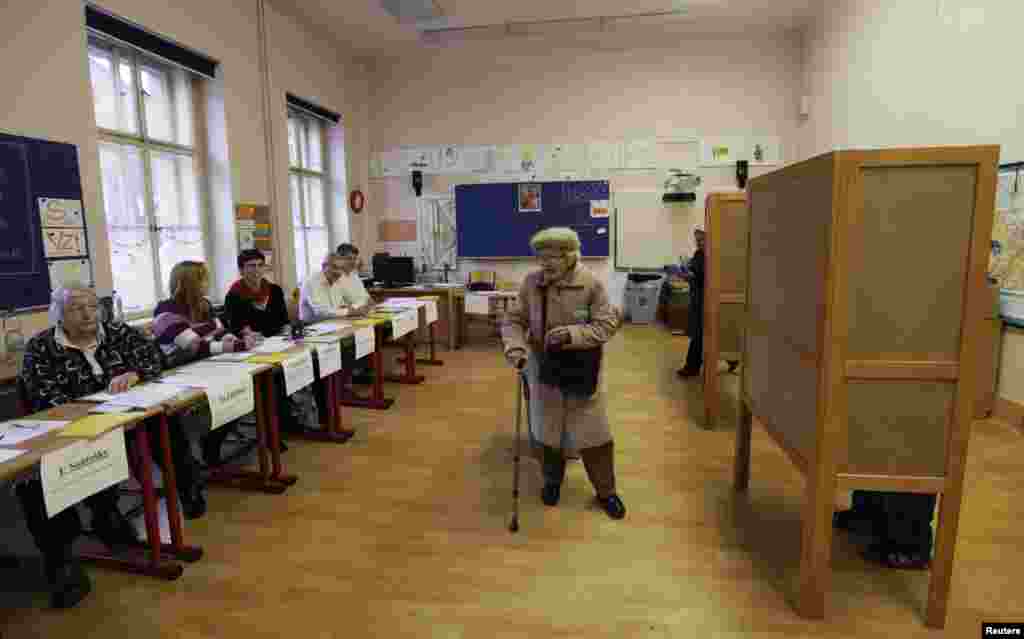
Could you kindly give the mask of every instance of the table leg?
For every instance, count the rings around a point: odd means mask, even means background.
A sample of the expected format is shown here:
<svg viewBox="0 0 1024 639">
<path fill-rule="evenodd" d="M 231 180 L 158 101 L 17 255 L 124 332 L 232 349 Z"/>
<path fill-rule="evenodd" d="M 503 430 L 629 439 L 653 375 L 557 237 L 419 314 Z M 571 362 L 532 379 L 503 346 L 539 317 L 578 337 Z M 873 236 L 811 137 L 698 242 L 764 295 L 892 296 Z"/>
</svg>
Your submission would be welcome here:
<svg viewBox="0 0 1024 639">
<path fill-rule="evenodd" d="M 271 459 L 272 471 L 271 479 L 289 486 L 297 482 L 297 476 L 283 474 L 283 464 L 281 460 L 280 431 L 280 423 L 274 377 L 272 373 L 266 373 L 261 376 L 263 380 L 263 393 L 266 399 L 269 416 L 269 447 Z"/>
<path fill-rule="evenodd" d="M 178 497 L 176 471 L 172 460 L 169 419 L 166 412 L 160 414 L 160 433 L 163 467 L 163 480 L 166 496 L 168 516 L 171 536 L 171 545 L 163 545 L 163 550 L 184 561 L 191 562 L 199 561 L 203 554 L 203 550 L 199 547 L 185 545 L 183 527 L 181 523 L 180 506 Z"/>
<path fill-rule="evenodd" d="M 302 439 L 338 443 L 345 443 L 353 436 L 354 431 L 344 429 L 338 388 L 341 382 L 342 371 L 338 371 L 324 378 L 323 377 L 325 401 L 327 405 L 327 418 L 323 430 L 317 431 L 306 431 L 295 436 Z"/>
<path fill-rule="evenodd" d="M 370 398 L 346 397 L 340 402 L 342 406 L 383 410 L 389 409 L 395 400 L 383 397 L 383 358 L 381 348 L 375 348 L 374 352 L 369 356 L 372 358 L 374 370 L 374 379 L 372 395 Z M 350 371 L 346 371 L 346 381 L 350 375 Z"/>
<path fill-rule="evenodd" d="M 749 484 L 752 429 L 752 414 L 745 401 L 740 400 L 740 421 L 737 429 L 734 468 L 734 491 L 743 492 L 747 491 Z"/>
<path fill-rule="evenodd" d="M 148 557 L 129 551 L 123 554 L 114 555 L 100 550 L 91 551 L 87 550 L 79 555 L 80 559 L 130 572 L 171 580 L 177 579 L 183 572 L 183 567 L 179 563 L 162 560 L 162 545 L 159 526 L 159 504 L 152 478 L 152 459 L 145 426 L 141 424 L 133 430 L 136 441 L 134 449 L 135 466 L 138 470 L 138 480 L 142 488 L 143 505 L 148 547 Z"/>
<path fill-rule="evenodd" d="M 270 494 L 283 494 L 290 484 L 272 476 L 268 457 L 270 457 L 271 429 L 275 426 L 272 418 L 274 407 L 269 396 L 273 391 L 271 372 L 258 376 L 254 381 L 256 398 L 255 402 L 259 471 L 253 471 L 240 466 L 224 466 L 210 470 L 208 482 L 229 485 Z M 263 379 L 270 378 L 270 392 L 267 392 Z"/>
<path fill-rule="evenodd" d="M 402 376 L 385 376 L 384 379 L 392 382 L 404 384 L 421 384 L 426 378 L 416 373 L 415 335 L 412 333 L 402 338 L 402 345 L 405 351 L 405 355 L 403 359 L 405 372 Z"/>
<path fill-rule="evenodd" d="M 423 364 L 436 366 L 440 366 L 445 363 L 441 360 L 437 359 L 436 354 L 435 322 L 428 325 L 430 357 L 417 359 L 417 362 Z"/>
</svg>

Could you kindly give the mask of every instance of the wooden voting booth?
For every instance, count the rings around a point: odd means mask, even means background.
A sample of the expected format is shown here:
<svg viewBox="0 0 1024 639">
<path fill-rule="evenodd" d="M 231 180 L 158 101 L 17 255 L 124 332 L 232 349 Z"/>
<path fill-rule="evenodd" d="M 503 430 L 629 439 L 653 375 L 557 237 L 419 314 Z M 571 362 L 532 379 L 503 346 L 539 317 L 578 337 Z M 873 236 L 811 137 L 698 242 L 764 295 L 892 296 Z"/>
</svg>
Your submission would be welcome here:
<svg viewBox="0 0 1024 639">
<path fill-rule="evenodd" d="M 941 494 L 925 621 L 931 628 L 944 626 L 961 501 L 965 461 L 979 369 L 978 341 L 984 317 L 991 310 L 984 283 L 993 220 L 998 146 L 833 152 L 751 180 L 748 319 L 742 380 L 742 408 L 736 448 L 735 487 L 742 492 L 748 486 L 752 421 L 760 423 L 803 473 L 807 487 L 803 518 L 798 612 L 807 617 L 824 618 L 829 575 L 833 506 L 837 489 L 863 489 Z"/>
<path fill-rule="evenodd" d="M 705 247 L 705 273 L 703 354 L 704 367 L 703 380 L 705 417 L 708 427 L 716 426 L 720 413 L 720 396 L 718 362 L 722 359 L 733 363 L 742 359 L 743 345 L 743 322 L 746 306 L 748 241 L 749 219 L 746 194 L 742 192 L 729 193 L 712 193 L 707 196 L 705 215 L 706 242 Z"/>
</svg>

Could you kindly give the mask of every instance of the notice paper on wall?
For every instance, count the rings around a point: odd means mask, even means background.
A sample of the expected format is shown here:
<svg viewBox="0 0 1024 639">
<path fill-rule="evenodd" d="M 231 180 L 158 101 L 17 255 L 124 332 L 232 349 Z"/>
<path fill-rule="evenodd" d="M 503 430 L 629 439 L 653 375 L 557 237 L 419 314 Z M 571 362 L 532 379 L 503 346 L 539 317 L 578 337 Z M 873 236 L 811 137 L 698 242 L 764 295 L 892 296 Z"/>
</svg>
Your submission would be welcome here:
<svg viewBox="0 0 1024 639">
<path fill-rule="evenodd" d="M 313 383 L 315 376 L 314 367 L 312 357 L 312 351 L 305 349 L 299 354 L 288 358 L 281 363 L 284 378 L 286 395 L 290 396 L 299 390 Z"/>
<path fill-rule="evenodd" d="M 40 473 L 47 515 L 51 517 L 88 497 L 129 478 L 129 472 L 123 428 L 118 428 L 93 441 L 79 441 L 43 456 L 40 463 Z"/>
<path fill-rule="evenodd" d="M 362 327 L 355 330 L 355 358 L 358 360 L 374 352 L 375 348 L 375 332 L 373 327 Z"/>
<path fill-rule="evenodd" d="M 67 421 L 53 421 L 41 420 L 21 419 L 0 423 L 0 446 L 13 446 L 18 445 L 25 441 L 41 436 L 51 431 L 61 429 L 71 422 Z"/>
<path fill-rule="evenodd" d="M 253 385 L 253 379 L 247 375 L 231 378 L 220 378 L 207 386 L 205 390 L 211 414 L 211 430 L 219 428 L 241 417 L 250 413 L 255 409 Z"/>
<path fill-rule="evenodd" d="M 342 366 L 341 346 L 340 341 L 315 343 L 314 347 L 317 357 L 320 377 L 323 378 L 340 370 Z"/>
<path fill-rule="evenodd" d="M 590 203 L 590 214 L 591 218 L 608 218 L 610 213 L 610 200 L 592 200 Z"/>
<path fill-rule="evenodd" d="M 54 198 L 38 198 L 38 204 L 41 227 L 78 228 L 84 228 L 84 223 L 81 200 L 77 200 Z"/>
<path fill-rule="evenodd" d="M 43 228 L 42 234 L 46 258 L 84 257 L 88 255 L 87 250 L 85 229 L 57 228 Z"/>
</svg>

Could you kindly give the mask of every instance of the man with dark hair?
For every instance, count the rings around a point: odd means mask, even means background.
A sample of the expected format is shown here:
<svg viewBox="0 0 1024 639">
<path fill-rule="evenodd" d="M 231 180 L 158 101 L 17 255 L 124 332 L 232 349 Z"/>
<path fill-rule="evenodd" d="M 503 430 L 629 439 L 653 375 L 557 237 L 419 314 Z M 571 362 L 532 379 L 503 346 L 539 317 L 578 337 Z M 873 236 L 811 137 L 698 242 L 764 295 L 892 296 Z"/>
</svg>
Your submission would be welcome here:
<svg viewBox="0 0 1024 639">
<path fill-rule="evenodd" d="M 684 367 L 677 370 L 679 376 L 685 378 L 693 377 L 699 375 L 703 362 L 703 326 L 705 259 L 704 251 L 706 238 L 704 229 L 699 227 L 694 230 L 694 238 L 697 248 L 690 263 L 690 296 L 688 324 L 690 339 L 686 360 Z"/>
</svg>

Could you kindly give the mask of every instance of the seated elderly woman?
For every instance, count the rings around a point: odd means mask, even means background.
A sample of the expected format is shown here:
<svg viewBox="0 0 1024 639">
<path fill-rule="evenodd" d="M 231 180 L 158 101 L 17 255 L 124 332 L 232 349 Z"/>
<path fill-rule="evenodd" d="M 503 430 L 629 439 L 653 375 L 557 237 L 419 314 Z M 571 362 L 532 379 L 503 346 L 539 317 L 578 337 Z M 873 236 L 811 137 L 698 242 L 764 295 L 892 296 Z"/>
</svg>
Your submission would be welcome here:
<svg viewBox="0 0 1024 639">
<path fill-rule="evenodd" d="M 56 325 L 32 337 L 27 345 L 20 375 L 32 411 L 42 411 L 100 391 L 122 392 L 136 384 L 156 377 L 161 371 L 161 361 L 155 345 L 130 326 L 100 320 L 97 297 L 93 290 L 81 284 L 68 284 L 53 293 L 50 316 Z M 72 557 L 71 548 L 74 539 L 83 531 L 76 508 L 69 508 L 48 519 L 45 507 L 41 482 L 36 478 L 16 485 L 16 491 L 24 509 L 27 525 L 43 556 L 47 579 L 51 590 L 51 605 L 57 609 L 75 606 L 92 589 L 88 577 Z M 136 543 L 134 528 L 117 507 L 117 487 L 112 487 L 87 498 L 84 503 L 92 512 L 92 528 L 100 539 L 113 551 Z M 160 442 L 155 427 L 151 433 L 152 441 Z M 172 439 L 172 448 L 181 449 L 180 440 Z M 180 466 L 176 457 L 176 470 Z"/>
<path fill-rule="evenodd" d="M 228 332 L 222 323 L 212 315 L 212 306 L 206 296 L 209 285 L 209 274 L 203 262 L 183 261 L 173 267 L 169 280 L 170 299 L 161 301 L 154 310 L 153 334 L 169 368 L 181 365 L 214 354 L 243 351 L 254 345 L 258 339 L 253 334 L 241 339 Z M 190 510 L 199 513 L 205 512 L 206 503 L 202 485 L 198 477 L 197 463 L 192 456 L 191 447 L 187 445 L 182 455 L 187 458 L 189 484 L 183 503 L 186 513 Z M 221 445 L 230 430 L 226 426 L 206 434 L 203 442 L 204 456 L 211 460 L 219 460 Z M 192 430 L 201 422 L 209 420 L 208 406 L 202 405 L 178 416 L 179 427 L 171 429 L 177 431 Z"/>
<path fill-rule="evenodd" d="M 597 494 L 597 502 L 611 518 L 620 519 L 625 516 L 625 507 L 616 492 L 612 438 L 600 381 L 603 344 L 615 334 L 621 323 L 619 313 L 610 305 L 604 284 L 580 263 L 580 241 L 574 230 L 567 228 L 549 228 L 534 235 L 530 243 L 540 261 L 541 269 L 526 276 L 520 291 L 518 308 L 508 314 L 502 329 L 506 359 L 513 365 L 526 371 L 530 393 L 531 437 L 543 443 L 544 504 L 553 506 L 558 503 L 565 472 L 565 457 L 579 454 Z"/>
</svg>

